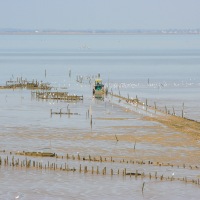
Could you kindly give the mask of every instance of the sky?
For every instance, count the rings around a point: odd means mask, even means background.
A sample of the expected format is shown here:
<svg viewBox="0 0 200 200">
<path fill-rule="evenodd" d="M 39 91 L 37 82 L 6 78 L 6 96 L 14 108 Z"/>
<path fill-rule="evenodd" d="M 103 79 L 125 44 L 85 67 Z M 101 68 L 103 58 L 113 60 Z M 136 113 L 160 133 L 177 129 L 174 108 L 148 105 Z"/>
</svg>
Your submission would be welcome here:
<svg viewBox="0 0 200 200">
<path fill-rule="evenodd" d="M 36 29 L 51 29 L 76 30 L 118 29 L 122 30 L 133 29 L 195 29 L 200 28 L 200 0 L 0 0 L 0 28 Z"/>
</svg>

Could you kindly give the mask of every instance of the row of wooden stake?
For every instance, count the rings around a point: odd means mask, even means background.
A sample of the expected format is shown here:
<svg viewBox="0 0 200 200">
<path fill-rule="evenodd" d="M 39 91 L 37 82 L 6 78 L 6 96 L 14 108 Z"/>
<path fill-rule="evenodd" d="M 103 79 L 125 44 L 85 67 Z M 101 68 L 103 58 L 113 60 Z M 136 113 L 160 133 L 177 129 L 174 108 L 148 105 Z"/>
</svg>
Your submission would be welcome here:
<svg viewBox="0 0 200 200">
<path fill-rule="evenodd" d="M 56 170 L 65 171 L 69 172 L 69 171 L 73 172 L 77 172 L 81 173 L 84 172 L 85 174 L 89 172 L 92 174 L 97 174 L 107 175 L 107 174 L 112 176 L 115 175 L 120 175 L 133 177 L 137 178 L 139 175 L 143 180 L 143 178 L 147 178 L 152 179 L 152 178 L 161 180 L 166 180 L 175 181 L 173 180 L 179 181 L 183 181 L 187 183 L 191 183 L 195 184 L 199 186 L 200 185 L 200 181 L 199 179 L 195 180 L 194 179 L 190 180 L 187 179 L 187 177 L 180 178 L 176 178 L 172 175 L 171 177 L 158 176 L 157 171 L 153 174 L 149 173 L 150 174 L 140 173 L 139 173 L 137 169 L 135 172 L 127 172 L 127 169 L 125 168 L 121 170 L 118 169 L 114 174 L 114 169 L 110 169 L 110 173 L 107 172 L 107 168 L 103 166 L 102 170 L 100 170 L 98 165 L 96 166 L 96 170 L 93 165 L 90 170 L 89 170 L 88 166 L 84 166 L 83 169 L 81 163 L 79 166 L 79 170 L 75 168 L 76 167 L 71 168 L 66 164 L 68 163 L 60 164 L 59 168 L 58 165 L 59 164 L 47 162 L 47 164 L 42 164 L 44 163 L 40 162 L 29 160 L 27 158 L 24 160 L 15 159 L 13 155 L 11 162 L 8 157 L 7 155 L 7 157 L 3 159 L 0 156 L 0 166 L 9 167 L 9 166 L 19 168 L 27 168 L 31 169 L 32 168 L 44 170 Z"/>
</svg>

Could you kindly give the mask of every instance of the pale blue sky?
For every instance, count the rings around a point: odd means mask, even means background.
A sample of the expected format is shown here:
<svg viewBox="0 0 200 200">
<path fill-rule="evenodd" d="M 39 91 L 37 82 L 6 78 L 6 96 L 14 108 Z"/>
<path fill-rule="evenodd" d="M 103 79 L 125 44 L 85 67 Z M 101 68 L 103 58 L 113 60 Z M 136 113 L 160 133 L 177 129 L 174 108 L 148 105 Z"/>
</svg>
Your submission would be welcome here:
<svg viewBox="0 0 200 200">
<path fill-rule="evenodd" d="M 200 0 L 0 0 L 0 28 L 49 29 L 123 29 L 168 29 L 172 28 L 183 29 L 191 29 L 200 28 Z"/>
</svg>

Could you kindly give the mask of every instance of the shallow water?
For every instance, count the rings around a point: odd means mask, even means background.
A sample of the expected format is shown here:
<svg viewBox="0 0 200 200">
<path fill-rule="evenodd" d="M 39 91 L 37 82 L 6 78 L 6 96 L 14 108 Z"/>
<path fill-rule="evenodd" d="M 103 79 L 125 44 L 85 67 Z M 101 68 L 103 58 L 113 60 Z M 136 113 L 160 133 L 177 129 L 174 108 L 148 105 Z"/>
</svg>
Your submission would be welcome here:
<svg viewBox="0 0 200 200">
<path fill-rule="evenodd" d="M 93 175 L 68 172 L 70 173 L 62 172 L 54 172 L 35 170 L 20 170 L 2 169 L 4 176 L 1 175 L 1 188 L 0 197 L 3 199 L 64 199 L 127 199 L 175 199 L 198 199 L 200 194 L 199 189 L 189 184 L 181 183 L 174 181 L 168 181 L 168 182 L 157 180 L 151 181 L 147 179 L 138 179 L 128 177 L 110 176 Z M 145 183 L 143 193 L 142 188 L 144 181 Z"/>
<path fill-rule="evenodd" d="M 122 102 L 117 98 L 109 96 L 102 100 L 96 100 L 92 98 L 92 87 L 89 83 L 88 77 L 92 77 L 100 73 L 106 86 L 116 94 L 120 94 L 125 97 L 133 98 L 137 97 L 144 102 L 148 99 L 148 105 L 153 105 L 155 101 L 158 108 L 164 110 L 166 106 L 172 113 L 173 107 L 177 115 L 181 115 L 184 102 L 184 116 L 200 121 L 199 108 L 200 71 L 199 66 L 200 61 L 199 36 L 189 36 L 56 36 L 0 36 L 0 84 L 4 85 L 7 80 L 19 77 L 51 83 L 55 91 L 60 90 L 75 94 L 84 96 L 84 100 L 79 102 L 71 102 L 38 100 L 32 96 L 30 90 L 0 90 L 0 150 L 13 151 L 51 151 L 61 155 L 71 154 L 77 156 L 77 152 L 82 156 L 99 156 L 112 157 L 117 161 L 124 159 L 141 160 L 176 164 L 176 168 L 151 166 L 145 165 L 139 166 L 125 165 L 121 163 L 106 163 L 107 168 L 138 170 L 147 173 L 158 171 L 159 175 L 164 174 L 169 177 L 174 172 L 176 177 L 183 177 L 198 178 L 199 170 L 190 170 L 188 165 L 199 166 L 199 156 L 200 143 L 193 136 L 173 131 L 160 123 L 143 120 L 143 117 L 158 114 L 143 107 L 139 107 Z M 199 186 L 179 181 L 162 181 L 136 178 L 97 175 L 48 171 L 17 169 L 1 166 L 1 185 L 0 198 L 5 199 L 64 199 L 171 199 L 198 199 L 199 193 Z M 51 115 L 50 110 L 56 111 L 68 109 L 80 115 Z M 80 162 L 70 160 L 68 164 L 78 167 Z M 76 82 L 77 76 L 83 76 L 83 83 Z M 92 109 L 92 128 L 90 122 L 90 116 L 87 111 Z M 184 163 L 188 164 L 186 169 L 178 168 L 177 165 L 183 166 Z M 141 190 L 144 181 L 145 183 L 144 194 Z M 73 73 L 70 79 L 69 75 L 69 69 Z M 63 161 L 57 160 L 60 165 Z M 187 39 L 187 45 L 183 42 Z M 116 136 L 120 141 L 116 142 Z M 105 166 L 99 163 L 99 167 Z M 44 163 L 47 159 L 42 158 Z M 87 162 L 88 166 L 93 165 Z M 45 78 L 45 68 L 47 73 Z"/>
</svg>

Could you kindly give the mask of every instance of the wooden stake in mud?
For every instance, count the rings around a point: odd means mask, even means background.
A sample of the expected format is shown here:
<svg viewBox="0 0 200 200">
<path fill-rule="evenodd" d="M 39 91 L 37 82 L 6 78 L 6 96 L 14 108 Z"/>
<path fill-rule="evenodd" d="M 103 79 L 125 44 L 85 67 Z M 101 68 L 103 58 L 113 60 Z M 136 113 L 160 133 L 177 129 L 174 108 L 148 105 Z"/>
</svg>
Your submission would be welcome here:
<svg viewBox="0 0 200 200">
<path fill-rule="evenodd" d="M 113 176 L 113 169 L 111 169 L 111 176 Z"/>
<path fill-rule="evenodd" d="M 80 160 L 80 155 L 78 153 L 78 160 Z"/>
<path fill-rule="evenodd" d="M 79 171 L 81 174 L 81 165 L 80 163 Z"/>
<path fill-rule="evenodd" d="M 116 142 L 117 141 L 118 142 L 119 141 L 115 133 Z"/>
<path fill-rule="evenodd" d="M 182 118 L 184 118 L 184 110 L 182 110 Z"/>
<path fill-rule="evenodd" d="M 146 110 L 147 112 L 148 103 L 147 102 L 147 98 L 146 100 Z"/>
<path fill-rule="evenodd" d="M 138 175 L 138 170 L 136 170 L 135 177 L 136 179 Z"/>
<path fill-rule="evenodd" d="M 85 166 L 84 173 L 87 173 L 87 166 Z"/>
<path fill-rule="evenodd" d="M 173 115 L 175 115 L 175 110 L 173 106 Z"/>
<path fill-rule="evenodd" d="M 154 106 L 155 112 L 156 114 L 157 105 L 156 107 L 156 102 L 154 102 Z"/>
<path fill-rule="evenodd" d="M 92 130 L 92 114 L 90 120 L 90 126 Z"/>
</svg>

